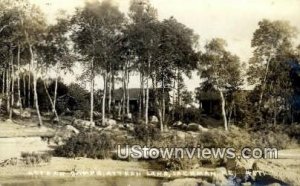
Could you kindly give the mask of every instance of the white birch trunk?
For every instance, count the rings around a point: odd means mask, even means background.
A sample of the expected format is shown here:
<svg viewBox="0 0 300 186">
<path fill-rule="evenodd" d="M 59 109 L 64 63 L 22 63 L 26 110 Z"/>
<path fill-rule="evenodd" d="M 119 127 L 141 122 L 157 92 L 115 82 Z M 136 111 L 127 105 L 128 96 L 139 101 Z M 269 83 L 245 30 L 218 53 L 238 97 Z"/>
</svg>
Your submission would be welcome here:
<svg viewBox="0 0 300 186">
<path fill-rule="evenodd" d="M 14 104 L 14 65 L 13 61 L 14 61 L 13 53 L 11 50 L 11 93 L 10 91 L 11 101 L 9 113 L 9 119 L 12 119 L 12 112 Z"/>
<path fill-rule="evenodd" d="M 223 119 L 224 125 L 225 130 L 228 131 L 228 126 L 226 114 L 225 105 L 225 98 L 223 93 L 220 89 L 219 91 L 221 99 L 221 106 Z"/>
<path fill-rule="evenodd" d="M 107 86 L 106 88 L 107 82 L 107 72 L 105 72 L 103 76 L 103 83 L 104 81 L 103 92 L 102 107 L 102 124 L 104 127 L 105 123 L 105 108 L 106 96 L 106 92 Z"/>
<path fill-rule="evenodd" d="M 51 97 L 50 95 L 47 87 L 45 81 L 43 81 L 44 88 L 45 90 L 51 105 L 53 114 L 54 114 L 57 120 L 58 121 L 59 121 L 59 117 L 55 108 L 54 102 Z"/>
<path fill-rule="evenodd" d="M 8 114 L 10 110 L 10 76 L 9 78 L 10 74 L 9 76 L 10 73 L 9 66 L 6 71 L 6 91 L 7 105 L 7 110 Z"/>
<path fill-rule="evenodd" d="M 31 66 L 33 69 L 32 75 L 33 77 L 33 86 L 34 98 L 34 102 L 36 109 L 38 117 L 39 122 L 39 126 L 43 126 L 43 122 L 41 116 L 39 108 L 38 98 L 37 89 L 37 82 L 36 73 L 37 63 L 34 67 L 34 56 L 32 48 L 32 47 L 29 43 L 30 58 Z"/>
<path fill-rule="evenodd" d="M 91 62 L 91 80 L 90 95 L 90 122 L 93 123 L 94 119 L 93 120 L 94 110 L 94 77 L 95 79 L 94 74 L 94 57 Z"/>
<path fill-rule="evenodd" d="M 22 104 L 21 94 L 20 79 L 20 44 L 18 44 L 18 49 L 17 60 L 18 70 L 18 74 L 17 78 L 18 77 L 17 81 L 18 87 L 18 103 L 17 103 L 20 109 L 20 112 L 21 114 L 23 109 Z"/>
</svg>

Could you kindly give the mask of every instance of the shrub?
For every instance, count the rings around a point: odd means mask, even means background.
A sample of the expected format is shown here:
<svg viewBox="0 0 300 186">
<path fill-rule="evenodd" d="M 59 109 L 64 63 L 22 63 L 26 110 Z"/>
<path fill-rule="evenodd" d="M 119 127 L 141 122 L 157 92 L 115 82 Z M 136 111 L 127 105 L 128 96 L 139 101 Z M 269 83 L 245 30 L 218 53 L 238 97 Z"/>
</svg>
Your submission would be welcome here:
<svg viewBox="0 0 300 186">
<path fill-rule="evenodd" d="M 264 131 L 259 131 L 253 134 L 253 139 L 254 137 L 256 146 L 263 148 L 266 147 L 270 147 L 280 149 L 293 148 L 297 147 L 297 141 L 292 138 L 290 138 L 288 134 L 282 132 Z"/>
<path fill-rule="evenodd" d="M 156 126 L 152 125 L 148 125 L 148 126 L 141 124 L 139 125 L 135 125 L 133 133 L 133 136 L 137 138 L 135 139 L 141 140 L 145 142 L 148 140 L 158 140 L 161 136 L 160 131 Z"/>
<path fill-rule="evenodd" d="M 114 146 L 114 142 L 107 134 L 103 133 L 101 134 L 97 132 L 83 132 L 76 135 L 78 136 L 73 136 L 67 140 L 65 144 L 56 148 L 54 152 L 55 152 L 55 155 L 65 157 L 84 157 L 102 159 L 110 157 Z"/>
<path fill-rule="evenodd" d="M 232 147 L 238 150 L 243 148 L 246 147 L 253 147 L 254 145 L 252 138 L 252 137 L 248 131 L 246 130 L 241 129 L 237 127 L 231 126 L 229 131 L 227 132 L 222 128 L 220 128 L 212 129 L 207 132 L 200 133 L 199 137 L 198 135 L 198 140 L 199 146 L 210 148 L 223 147 L 223 148 L 228 147 Z"/>
<path fill-rule="evenodd" d="M 32 152 L 33 153 L 27 152 L 23 152 L 21 153 L 22 161 L 27 165 L 36 165 L 42 163 L 49 163 L 51 160 L 52 155 L 48 153 L 41 153 L 43 154 Z"/>
<path fill-rule="evenodd" d="M 184 123 L 189 123 L 193 122 L 198 123 L 202 121 L 201 112 L 201 110 L 199 108 L 191 107 L 188 108 L 182 107 L 177 106 L 174 110 L 174 121 L 182 121 Z"/>
</svg>

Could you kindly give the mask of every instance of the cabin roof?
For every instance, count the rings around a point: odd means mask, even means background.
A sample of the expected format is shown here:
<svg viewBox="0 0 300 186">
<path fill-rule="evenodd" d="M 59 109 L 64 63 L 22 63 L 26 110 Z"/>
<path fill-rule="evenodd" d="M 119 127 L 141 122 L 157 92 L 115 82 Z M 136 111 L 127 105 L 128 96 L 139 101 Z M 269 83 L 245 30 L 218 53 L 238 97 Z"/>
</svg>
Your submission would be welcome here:
<svg viewBox="0 0 300 186">
<path fill-rule="evenodd" d="M 131 88 L 127 91 L 129 91 L 129 96 L 130 100 L 139 100 L 140 98 L 141 93 L 142 95 L 142 89 L 138 88 Z M 122 100 L 123 96 L 123 89 L 121 88 L 114 90 L 113 95 L 114 93 L 114 99 L 118 101 Z M 150 99 L 153 98 L 153 90 L 151 87 L 149 90 L 149 95 Z M 165 88 L 165 94 L 168 94 L 170 90 L 167 88 Z M 162 88 L 158 88 L 158 91 L 161 92 L 162 90 Z"/>
</svg>

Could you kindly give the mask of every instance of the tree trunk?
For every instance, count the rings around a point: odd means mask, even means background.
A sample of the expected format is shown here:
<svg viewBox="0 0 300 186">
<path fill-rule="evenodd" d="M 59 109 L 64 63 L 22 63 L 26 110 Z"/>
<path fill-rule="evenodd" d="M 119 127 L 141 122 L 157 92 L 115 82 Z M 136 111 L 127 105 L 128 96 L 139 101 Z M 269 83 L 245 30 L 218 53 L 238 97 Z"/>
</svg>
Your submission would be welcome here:
<svg viewBox="0 0 300 186">
<path fill-rule="evenodd" d="M 56 74 L 55 85 L 54 95 L 53 104 L 53 108 L 54 110 L 52 110 L 54 114 L 54 111 L 56 112 L 56 106 L 57 96 L 58 84 L 59 72 L 59 68 L 57 64 Z"/>
<path fill-rule="evenodd" d="M 31 108 L 31 70 L 32 66 L 30 62 L 29 66 L 29 70 L 28 74 L 29 72 L 28 77 L 28 88 L 27 86 L 28 90 L 28 95 L 27 93 L 28 96 L 28 100 L 27 98 L 28 102 L 28 107 Z"/>
<path fill-rule="evenodd" d="M 140 89 L 139 104 L 139 118 L 140 120 L 143 114 L 142 111 L 143 113 L 142 109 L 143 105 L 143 98 L 144 100 L 143 95 L 144 97 L 143 93 L 144 89 L 143 80 L 143 75 L 144 74 L 140 73 Z"/>
<path fill-rule="evenodd" d="M 33 87 L 34 97 L 34 101 L 38 117 L 39 121 L 39 126 L 43 126 L 43 122 L 41 116 L 39 108 L 38 96 L 37 91 L 37 82 L 36 73 L 37 63 L 35 68 L 34 63 L 34 57 L 32 47 L 29 43 L 30 58 L 31 66 L 34 70 L 32 73 L 33 79 Z"/>
<path fill-rule="evenodd" d="M 9 114 L 10 110 L 10 85 L 11 87 L 10 78 L 10 69 L 8 64 L 8 67 L 6 71 L 6 90 L 7 106 L 7 111 Z"/>
<path fill-rule="evenodd" d="M 232 116 L 234 105 L 235 104 L 234 101 L 232 101 L 230 107 L 229 106 L 228 120 L 228 125 L 232 124 L 231 123 Z"/>
<path fill-rule="evenodd" d="M 5 92 L 5 70 L 3 70 L 2 75 L 2 93 L 4 96 Z"/>
<path fill-rule="evenodd" d="M 9 113 L 9 119 L 12 119 L 12 114 L 14 103 L 14 77 L 15 75 L 14 72 L 15 74 L 14 69 L 14 58 L 12 50 L 11 53 L 11 94 L 10 92 L 11 99 L 11 103 Z"/>
<path fill-rule="evenodd" d="M 162 85 L 162 119 L 161 117 L 162 123 L 165 123 L 165 87 L 164 78 L 163 76 Z"/>
<path fill-rule="evenodd" d="M 160 129 L 162 133 L 164 129 L 163 123 L 162 114 L 162 112 L 161 105 L 159 104 L 158 95 L 157 86 L 157 82 L 156 75 L 153 75 L 152 78 L 153 89 L 154 95 L 154 102 L 155 106 L 157 109 L 158 116 L 160 125 Z"/>
<path fill-rule="evenodd" d="M 105 107 L 106 97 L 107 85 L 106 87 L 107 83 L 107 72 L 105 72 L 103 76 L 103 83 L 104 81 L 103 92 L 102 107 L 102 125 L 105 126 Z"/>
<path fill-rule="evenodd" d="M 112 105 L 112 109 L 111 107 L 113 113 L 115 109 L 115 74 L 113 70 L 112 74 L 112 78 L 111 83 L 112 87 L 111 94 L 112 104 L 111 102 Z"/>
<path fill-rule="evenodd" d="M 260 117 L 260 122 L 262 125 L 263 120 L 262 116 L 260 112 L 261 112 L 262 102 L 263 97 L 265 89 L 267 77 L 269 70 L 269 65 L 271 61 L 272 57 L 269 57 L 268 61 L 267 59 L 267 63 L 264 77 L 261 88 L 261 92 L 259 98 L 258 107 L 257 112 Z"/>
<path fill-rule="evenodd" d="M 127 94 L 126 105 L 127 115 L 131 114 L 130 113 L 130 101 L 129 86 L 129 74 L 128 67 L 126 67 L 126 89 L 127 87 L 126 91 L 127 89 Z"/>
<path fill-rule="evenodd" d="M 53 114 L 54 114 L 57 120 L 58 121 L 59 121 L 59 117 L 55 108 L 54 101 L 54 99 L 53 101 L 50 95 L 47 87 L 45 81 L 43 81 L 44 88 L 45 90 L 51 105 Z"/>
<path fill-rule="evenodd" d="M 173 93 L 173 98 L 171 99 L 173 99 L 172 103 L 173 101 L 172 112 L 172 121 L 176 120 L 175 119 L 175 113 L 176 101 L 175 97 L 176 97 L 175 93 L 176 95 L 176 89 L 175 91 L 176 87 L 176 81 L 174 78 L 173 88 L 172 92 L 173 91 L 172 95 Z"/>
<path fill-rule="evenodd" d="M 180 86 L 180 73 L 178 69 L 177 71 L 177 102 L 178 106 L 181 106 L 181 102 L 180 89 L 179 84 Z"/>
<path fill-rule="evenodd" d="M 225 130 L 228 131 L 228 125 L 226 115 L 225 104 L 225 100 L 223 92 L 220 90 L 219 91 L 221 99 L 221 106 L 223 119 Z"/>
<path fill-rule="evenodd" d="M 22 76 L 23 78 L 23 104 L 25 108 L 26 106 L 26 100 L 27 96 L 26 87 L 26 75 L 24 72 Z"/>
<path fill-rule="evenodd" d="M 17 78 L 18 77 L 17 81 L 18 87 L 18 105 L 20 109 L 20 113 L 21 113 L 23 109 L 22 104 L 21 93 L 20 78 L 20 44 L 18 44 L 18 49 L 17 60 L 18 70 L 18 74 Z"/>
<path fill-rule="evenodd" d="M 94 74 L 94 57 L 91 62 L 91 80 L 90 95 L 90 122 L 92 123 L 94 122 L 93 118 L 94 112 L 94 77 L 95 79 Z"/>
<path fill-rule="evenodd" d="M 108 76 L 109 80 L 108 81 L 108 89 L 109 87 L 108 92 L 108 113 L 111 114 L 111 110 L 112 98 L 112 77 L 111 70 Z"/>
<path fill-rule="evenodd" d="M 148 125 L 148 118 L 149 102 L 149 85 L 150 69 L 150 59 L 148 59 L 147 70 L 146 89 L 146 93 L 145 108 L 145 124 Z"/>
<path fill-rule="evenodd" d="M 124 65 L 123 68 L 122 78 L 123 92 L 123 97 L 121 101 L 122 103 L 122 120 L 124 120 L 124 117 L 126 113 L 126 65 Z"/>
</svg>

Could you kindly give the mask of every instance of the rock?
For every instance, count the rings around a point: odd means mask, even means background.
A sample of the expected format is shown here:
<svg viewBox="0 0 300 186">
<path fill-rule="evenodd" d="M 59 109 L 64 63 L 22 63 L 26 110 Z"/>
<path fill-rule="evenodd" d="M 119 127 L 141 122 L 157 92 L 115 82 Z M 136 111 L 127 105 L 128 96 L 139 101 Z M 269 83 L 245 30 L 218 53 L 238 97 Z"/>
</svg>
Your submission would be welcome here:
<svg viewBox="0 0 300 186">
<path fill-rule="evenodd" d="M 102 120 L 100 120 L 96 121 L 96 125 L 102 127 L 107 127 L 112 125 L 116 125 L 117 127 L 117 123 L 116 120 L 107 118 L 105 118 L 104 122 L 104 126 L 102 123 Z"/>
<path fill-rule="evenodd" d="M 180 127 L 184 124 L 180 121 L 176 121 L 173 125 L 173 127 Z"/>
<path fill-rule="evenodd" d="M 102 116 L 103 115 L 99 112 L 94 111 L 93 114 L 95 118 L 101 118 Z"/>
<path fill-rule="evenodd" d="M 105 126 L 108 126 L 117 125 L 117 124 L 116 120 L 106 118 L 105 121 Z"/>
<path fill-rule="evenodd" d="M 227 175 L 227 171 L 225 167 L 219 167 L 215 169 L 216 171 L 215 178 L 217 183 L 219 183 L 216 185 L 228 185 L 228 181 L 226 177 L 225 176 Z"/>
<path fill-rule="evenodd" d="M 151 123 L 155 124 L 159 122 L 158 118 L 155 116 L 151 116 L 150 120 L 150 124 Z"/>
<path fill-rule="evenodd" d="M 130 132 L 134 132 L 134 124 L 127 124 L 127 130 Z"/>
<path fill-rule="evenodd" d="M 195 123 L 190 123 L 190 125 L 189 123 L 186 129 L 186 130 L 191 131 L 198 131 L 207 132 L 208 130 L 208 129 L 203 127 L 199 124 Z"/>
<path fill-rule="evenodd" d="M 188 125 L 186 124 L 182 124 L 181 129 L 186 130 Z"/>
<path fill-rule="evenodd" d="M 8 119 L 4 121 L 6 122 L 4 123 L 8 123 L 9 124 L 14 122 L 10 119 Z"/>
<path fill-rule="evenodd" d="M 192 178 L 178 178 L 180 179 L 176 179 L 162 184 L 164 185 L 162 186 L 184 186 L 182 185 L 187 186 L 198 186 L 202 181 L 203 180 Z"/>
<path fill-rule="evenodd" d="M 132 115 L 133 114 L 129 113 L 127 115 L 126 113 L 125 119 L 131 120 L 132 119 Z"/>
<path fill-rule="evenodd" d="M 227 173 L 227 171 L 225 167 L 218 167 L 217 169 L 216 167 L 216 172 L 219 174 L 226 175 Z"/>
<path fill-rule="evenodd" d="M 241 183 L 242 186 L 252 186 L 252 183 L 250 182 L 244 182 L 246 183 Z"/>
<path fill-rule="evenodd" d="M 206 132 L 210 129 L 204 127 L 201 125 L 199 125 L 199 127 L 200 131 L 205 132 Z"/>
<path fill-rule="evenodd" d="M 63 137 L 59 136 L 55 136 L 53 139 L 53 142 L 57 145 L 63 145 L 64 143 Z"/>
<path fill-rule="evenodd" d="M 27 110 L 25 110 L 21 113 L 21 117 L 26 118 L 31 118 L 31 112 Z"/>
<path fill-rule="evenodd" d="M 186 133 L 181 131 L 176 131 L 176 137 L 182 140 L 184 140 L 186 135 Z"/>
<path fill-rule="evenodd" d="M 73 122 L 73 125 L 82 127 L 86 128 L 95 127 L 95 123 L 93 122 L 88 121 L 79 119 L 75 119 Z"/>
<path fill-rule="evenodd" d="M 190 123 L 189 125 L 188 123 L 186 130 L 191 131 L 199 131 L 200 129 L 199 130 L 199 125 L 195 123 Z"/>
<path fill-rule="evenodd" d="M 65 130 L 72 132 L 76 134 L 79 134 L 81 132 L 73 126 L 69 125 L 67 125 L 66 127 L 65 125 Z"/>
<path fill-rule="evenodd" d="M 281 186 L 281 184 L 277 183 L 272 183 L 270 184 L 266 185 L 268 186 Z"/>
<path fill-rule="evenodd" d="M 191 137 L 196 138 L 199 134 L 199 133 L 191 131 L 188 131 L 187 134 L 189 134 Z"/>
<path fill-rule="evenodd" d="M 203 181 L 198 184 L 200 186 L 215 186 L 215 184 L 210 183 L 206 181 Z"/>
<path fill-rule="evenodd" d="M 20 109 L 12 109 L 12 111 L 15 116 L 19 116 L 23 118 L 30 118 L 31 117 L 31 113 L 30 110 L 25 109 L 25 110 L 20 111 Z"/>
</svg>

